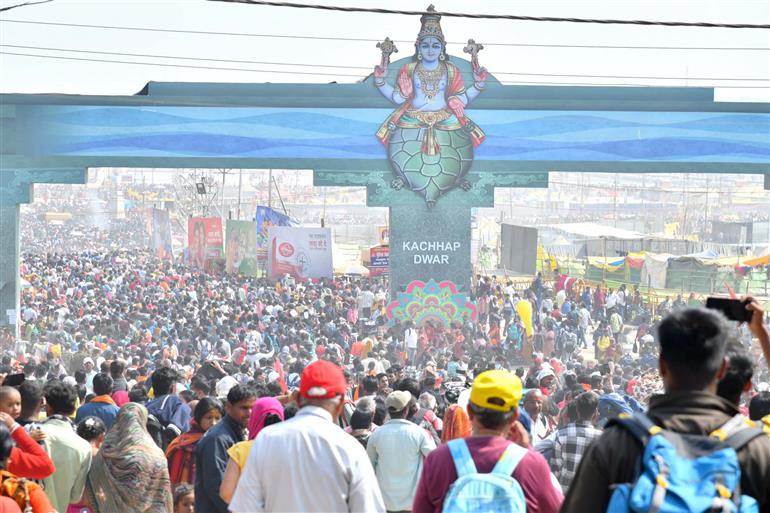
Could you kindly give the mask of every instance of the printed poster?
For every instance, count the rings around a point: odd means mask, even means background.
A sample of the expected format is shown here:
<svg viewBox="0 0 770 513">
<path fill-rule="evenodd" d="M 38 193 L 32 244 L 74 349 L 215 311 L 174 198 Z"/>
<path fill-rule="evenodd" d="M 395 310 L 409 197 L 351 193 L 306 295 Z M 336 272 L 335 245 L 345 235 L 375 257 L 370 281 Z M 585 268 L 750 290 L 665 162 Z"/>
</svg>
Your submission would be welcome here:
<svg viewBox="0 0 770 513">
<path fill-rule="evenodd" d="M 378 226 L 378 237 L 380 246 L 389 246 L 389 226 Z"/>
<path fill-rule="evenodd" d="M 279 279 L 288 274 L 299 280 L 322 278 L 331 278 L 333 274 L 332 241 L 330 228 L 322 228 L 278 227 L 274 226 L 269 229 L 268 276 L 272 279 Z"/>
<path fill-rule="evenodd" d="M 222 223 L 220 218 L 188 218 L 188 242 L 190 265 L 195 268 L 207 271 L 213 270 L 216 263 L 223 259 L 223 244 Z"/>
<path fill-rule="evenodd" d="M 256 224 L 256 233 L 257 253 L 259 260 L 263 261 L 267 258 L 268 240 L 268 236 L 269 228 L 273 226 L 291 226 L 291 220 L 287 215 L 280 213 L 268 207 L 262 206 L 258 206 L 256 212 L 255 220 Z"/>
<path fill-rule="evenodd" d="M 240 274 L 250 276 L 255 276 L 257 272 L 256 231 L 256 223 L 249 221 L 227 220 L 226 225 L 226 253 L 225 268 L 227 273 L 234 274 Z"/>
<path fill-rule="evenodd" d="M 151 225 L 152 229 L 151 244 L 151 248 L 157 257 L 163 259 L 173 259 L 172 248 L 172 242 L 170 218 L 168 210 L 152 208 L 151 213 Z"/>
<path fill-rule="evenodd" d="M 389 269 L 389 246 L 379 246 L 370 248 L 370 263 L 369 268 L 371 276 L 387 274 Z"/>
</svg>

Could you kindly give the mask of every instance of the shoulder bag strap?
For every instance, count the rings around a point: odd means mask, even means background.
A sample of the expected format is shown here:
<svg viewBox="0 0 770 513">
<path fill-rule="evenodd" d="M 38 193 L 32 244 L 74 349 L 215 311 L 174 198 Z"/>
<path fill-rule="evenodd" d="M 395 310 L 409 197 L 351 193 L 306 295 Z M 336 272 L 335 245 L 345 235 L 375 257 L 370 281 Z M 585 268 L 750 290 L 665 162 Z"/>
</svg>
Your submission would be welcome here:
<svg viewBox="0 0 770 513">
<path fill-rule="evenodd" d="M 613 425 L 617 425 L 625 429 L 645 446 L 651 437 L 663 430 L 654 424 L 647 416 L 639 412 L 631 416 L 626 414 L 622 414 L 618 417 L 610 420 L 606 427 Z"/>
<path fill-rule="evenodd" d="M 511 442 L 503 453 L 493 469 L 491 473 L 508 476 L 511 476 L 520 462 L 527 453 L 527 450 Z"/>
<path fill-rule="evenodd" d="M 466 442 L 464 439 L 455 439 L 447 443 L 456 468 L 458 478 L 463 476 L 477 473 L 477 470 Z"/>
<path fill-rule="evenodd" d="M 750 427 L 744 424 L 745 427 L 740 429 L 731 435 L 724 441 L 726 445 L 732 448 L 737 452 L 754 439 L 761 436 L 768 436 L 760 427 Z"/>
<path fill-rule="evenodd" d="M 753 427 L 753 423 L 741 414 L 736 414 L 720 427 L 711 432 L 708 436 L 718 438 L 723 441 L 739 431 L 746 427 Z"/>
</svg>

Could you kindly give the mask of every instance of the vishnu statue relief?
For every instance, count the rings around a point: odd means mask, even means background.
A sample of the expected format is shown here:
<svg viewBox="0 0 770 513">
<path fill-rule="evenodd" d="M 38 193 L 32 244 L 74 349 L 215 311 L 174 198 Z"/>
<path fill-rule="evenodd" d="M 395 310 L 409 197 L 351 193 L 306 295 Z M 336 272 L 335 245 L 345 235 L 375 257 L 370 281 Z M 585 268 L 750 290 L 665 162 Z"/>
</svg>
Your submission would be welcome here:
<svg viewBox="0 0 770 513">
<path fill-rule="evenodd" d="M 457 186 L 469 191 L 471 184 L 466 178 L 474 157 L 474 148 L 484 141 L 484 132 L 465 115 L 465 108 L 486 88 L 487 70 L 479 66 L 477 53 L 484 47 L 470 39 L 464 51 L 471 54 L 473 84 L 467 87 L 459 67 L 448 60 L 446 52 L 446 43 L 440 24 L 440 16 L 431 4 L 421 19 L 421 28 L 415 43 L 415 52 L 412 62 L 403 65 L 398 72 L 395 83 L 391 85 L 385 80 L 391 53 L 398 51 L 388 37 L 376 46 L 382 50 L 382 60 L 374 70 L 374 83 L 382 95 L 398 106 L 377 131 L 377 137 L 387 148 L 389 159 L 395 178 L 390 185 L 397 190 L 407 186 L 424 197 L 428 207 L 434 206 L 439 197 Z"/>
</svg>

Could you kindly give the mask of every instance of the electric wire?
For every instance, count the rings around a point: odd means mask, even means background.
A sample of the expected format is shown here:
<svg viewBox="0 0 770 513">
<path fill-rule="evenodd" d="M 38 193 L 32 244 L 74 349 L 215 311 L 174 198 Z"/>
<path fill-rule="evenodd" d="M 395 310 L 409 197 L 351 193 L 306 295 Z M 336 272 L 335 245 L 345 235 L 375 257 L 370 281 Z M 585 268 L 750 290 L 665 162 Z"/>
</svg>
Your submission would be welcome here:
<svg viewBox="0 0 770 513">
<path fill-rule="evenodd" d="M 20 4 L 18 4 L 6 7 L 0 8 L 0 12 L 3 12 L 22 7 L 35 5 L 47 3 L 54 1 L 52 0 L 42 0 L 40 1 L 30 1 Z"/>
<path fill-rule="evenodd" d="M 177 68 L 258 73 L 300 75 L 355 78 L 360 80 L 366 78 L 360 74 L 313 72 L 282 70 L 205 66 L 151 62 L 129 61 L 110 59 L 100 59 L 65 56 L 44 55 L 16 52 L 0 51 L 0 55 L 4 55 L 48 59 L 101 63 Z M 542 80 L 538 81 L 512 80 L 502 80 L 502 84 L 516 85 L 520 84 L 566 86 L 611 86 L 634 87 L 662 87 L 658 85 L 632 83 L 610 83 L 588 82 L 555 82 Z M 728 89 L 770 89 L 770 86 L 729 85 L 717 87 Z M 691 87 L 686 85 L 674 86 L 670 85 L 666 87 Z M 573 75 L 565 75 L 565 77 L 581 77 Z M 709 87 L 706 85 L 699 85 L 695 87 Z"/>
<path fill-rule="evenodd" d="M 176 29 L 153 27 L 122 26 L 72 23 L 0 19 L 0 23 L 9 23 L 80 28 L 132 31 L 137 31 L 200 35 L 210 35 L 234 37 L 246 37 L 292 39 L 318 40 L 352 42 L 368 42 L 373 43 L 380 42 L 376 39 L 333 36 L 306 35 L 292 34 L 275 34 L 232 32 Z M 688 51 L 698 50 L 719 51 L 770 51 L 770 47 L 707 47 L 673 46 L 616 45 L 557 44 L 553 43 L 521 43 L 499 42 L 484 42 L 484 46 L 534 47 L 543 48 L 556 48 L 567 49 L 571 48 L 594 49 L 649 50 L 665 50 Z M 446 44 L 465 45 L 467 42 L 455 41 L 450 41 Z M 394 40 L 394 42 L 413 44 L 414 40 Z"/>
<path fill-rule="evenodd" d="M 461 18 L 545 22 L 559 22 L 589 24 L 658 26 L 677 27 L 712 28 L 747 29 L 770 29 L 770 25 L 765 24 L 691 22 L 638 20 L 596 19 L 565 17 L 544 17 L 501 14 L 486 14 L 412 10 L 403 10 L 379 8 L 336 6 L 264 0 L 208 0 L 215 2 L 248 4 L 253 5 L 318 10 L 352 13 L 393 14 L 414 16 L 429 14 L 445 17 Z"/>
<path fill-rule="evenodd" d="M 94 54 L 127 57 L 136 57 L 195 61 L 266 65 L 271 65 L 312 68 L 354 69 L 372 71 L 372 66 L 359 66 L 271 61 L 262 61 L 196 57 L 137 53 L 117 52 L 64 48 L 45 47 L 7 44 L 0 44 L 0 47 L 41 51 L 49 51 Z M 582 74 L 567 74 L 523 72 L 489 71 L 494 76 L 502 75 L 523 76 L 534 76 L 580 78 L 634 79 L 653 80 L 691 80 L 702 81 L 706 80 L 721 81 L 753 81 L 770 82 L 770 78 L 730 77 L 690 77 L 648 76 L 604 75 Z M 462 75 L 472 75 L 467 72 Z M 359 76 L 357 75 L 345 75 L 349 76 Z"/>
</svg>

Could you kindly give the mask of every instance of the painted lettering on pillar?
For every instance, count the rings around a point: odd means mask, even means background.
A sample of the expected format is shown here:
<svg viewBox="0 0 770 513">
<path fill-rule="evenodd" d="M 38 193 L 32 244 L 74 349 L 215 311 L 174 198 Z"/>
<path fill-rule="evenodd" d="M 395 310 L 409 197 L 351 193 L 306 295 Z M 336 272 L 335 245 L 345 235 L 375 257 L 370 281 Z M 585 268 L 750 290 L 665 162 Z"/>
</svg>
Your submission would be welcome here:
<svg viewBox="0 0 770 513">
<path fill-rule="evenodd" d="M 471 39 L 463 51 L 471 55 L 472 77 L 472 83 L 466 83 L 458 66 L 450 61 L 446 52 L 446 44 L 440 23 L 441 18 L 431 4 L 421 19 L 421 28 L 415 43 L 415 53 L 412 61 L 401 67 L 392 83 L 388 83 L 386 76 L 391 53 L 399 51 L 388 37 L 376 46 L 382 50 L 381 62 L 374 70 L 374 83 L 382 95 L 398 107 L 383 123 L 375 135 L 387 148 L 388 156 L 394 176 L 391 186 L 397 190 L 405 186 L 424 197 L 428 207 L 434 206 L 439 197 L 458 186 L 467 191 L 473 187 L 466 177 L 474 160 L 474 149 L 484 141 L 486 135 L 465 113 L 466 107 L 485 89 L 488 72 L 478 63 L 478 52 L 484 47 Z"/>
<path fill-rule="evenodd" d="M 431 265 L 438 264 L 449 264 L 451 255 L 457 253 L 463 245 L 459 242 L 453 241 L 403 241 L 402 246 L 402 251 L 412 254 L 412 260 L 413 264 L 427 264 Z"/>
</svg>

